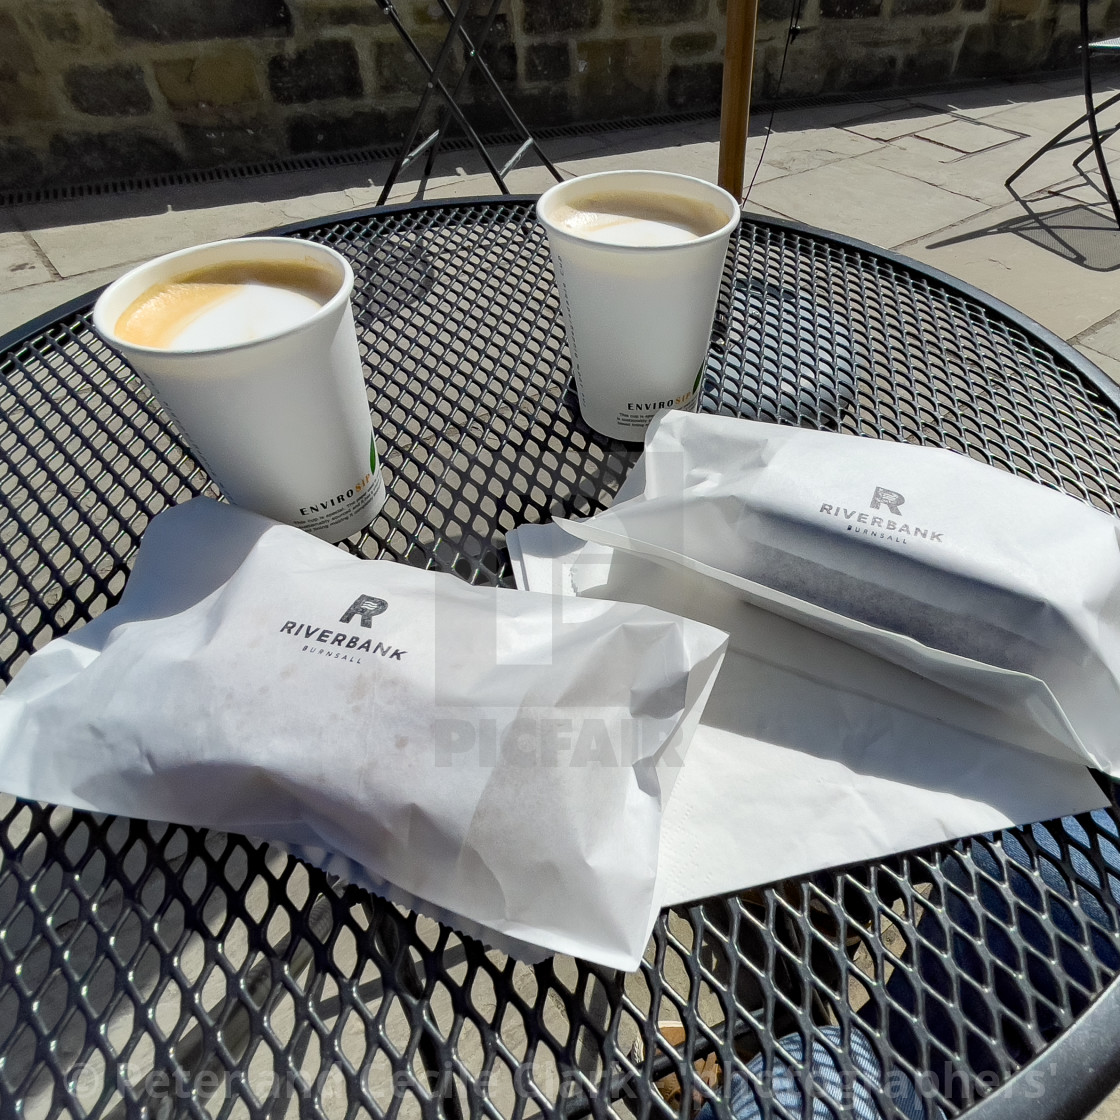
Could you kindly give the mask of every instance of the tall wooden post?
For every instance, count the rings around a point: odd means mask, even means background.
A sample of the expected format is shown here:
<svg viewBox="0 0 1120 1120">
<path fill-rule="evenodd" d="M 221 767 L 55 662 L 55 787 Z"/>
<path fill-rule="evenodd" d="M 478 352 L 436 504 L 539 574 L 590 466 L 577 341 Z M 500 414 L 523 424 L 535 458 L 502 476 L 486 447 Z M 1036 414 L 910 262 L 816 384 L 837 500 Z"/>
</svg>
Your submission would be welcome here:
<svg viewBox="0 0 1120 1120">
<path fill-rule="evenodd" d="M 742 198 L 743 190 L 745 153 L 749 118 L 757 22 L 758 0 L 727 0 L 726 31 L 722 93 L 718 183 L 737 198 Z"/>
</svg>

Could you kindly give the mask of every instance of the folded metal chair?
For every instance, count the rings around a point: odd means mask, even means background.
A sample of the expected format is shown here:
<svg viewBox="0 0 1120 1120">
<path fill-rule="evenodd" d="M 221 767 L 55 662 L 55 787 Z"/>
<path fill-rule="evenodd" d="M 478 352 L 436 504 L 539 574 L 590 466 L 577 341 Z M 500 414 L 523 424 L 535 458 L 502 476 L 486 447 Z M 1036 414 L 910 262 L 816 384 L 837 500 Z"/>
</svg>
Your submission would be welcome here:
<svg viewBox="0 0 1120 1120">
<path fill-rule="evenodd" d="M 1120 129 L 1119 124 L 1102 133 L 1098 124 L 1098 114 L 1120 101 L 1120 93 L 1113 95 L 1100 104 L 1096 104 L 1092 86 L 1092 59 L 1095 54 L 1099 56 L 1120 52 L 1120 37 L 1089 42 L 1088 13 L 1088 0 L 1079 0 L 1082 71 L 1086 111 L 1044 144 L 1005 180 L 1005 186 L 1015 195 L 1012 185 L 1017 178 L 1047 152 L 1072 144 L 1084 144 L 1086 138 L 1078 132 L 1088 125 L 1088 145 L 1074 161 L 1074 166 L 1078 167 L 1091 151 L 1095 154 L 1106 194 L 1118 226 L 1120 226 L 1120 207 L 1103 148 L 1103 142 Z"/>
<path fill-rule="evenodd" d="M 422 154 L 427 153 L 425 177 L 431 174 L 435 156 L 453 118 L 457 122 L 493 177 L 501 194 L 509 193 L 504 178 L 531 150 L 558 181 L 562 178 L 505 95 L 481 54 L 503 0 L 492 0 L 473 37 L 467 30 L 467 19 L 474 0 L 461 0 L 453 11 L 447 0 L 439 0 L 439 5 L 450 24 L 434 63 L 430 62 L 403 24 L 391 0 L 377 0 L 378 5 L 393 25 L 401 39 L 424 69 L 428 79 L 400 151 L 391 169 L 377 203 L 384 206 L 400 173 Z M 476 68 L 485 83 L 489 85 L 520 144 L 511 157 L 499 168 L 459 103 L 471 73 Z M 444 103 L 437 128 L 417 144 L 417 139 L 432 95 L 437 93 Z M 464 65 L 453 89 L 448 89 L 445 80 L 457 40 L 463 45 Z"/>
</svg>

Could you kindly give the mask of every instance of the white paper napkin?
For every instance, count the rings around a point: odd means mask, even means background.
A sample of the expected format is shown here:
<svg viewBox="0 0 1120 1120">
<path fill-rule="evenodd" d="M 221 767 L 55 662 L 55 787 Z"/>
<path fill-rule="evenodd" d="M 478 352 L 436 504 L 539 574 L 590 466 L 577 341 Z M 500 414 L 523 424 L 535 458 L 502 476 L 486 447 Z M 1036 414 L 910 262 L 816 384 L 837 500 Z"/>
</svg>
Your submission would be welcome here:
<svg viewBox="0 0 1120 1120">
<path fill-rule="evenodd" d="M 520 956 L 560 951 L 624 969 L 637 966 L 659 907 L 655 893 L 661 814 L 727 643 L 724 632 L 643 607 L 473 587 L 453 577 L 389 562 L 359 560 L 299 531 L 212 501 L 195 500 L 158 516 L 149 527 L 121 602 L 91 623 L 32 655 L 0 699 L 0 787 L 12 794 L 87 809 L 234 831 L 278 842 L 327 868 Z"/>
<path fill-rule="evenodd" d="M 585 540 L 565 534 L 558 526 L 522 526 L 509 542 L 519 586 L 651 603 L 730 630 L 730 649 L 663 821 L 658 898 L 672 904 L 963 836 L 1102 806 L 1107 801 L 1083 765 L 1089 758 L 1081 738 L 1044 682 L 1026 674 L 936 651 L 729 573 L 743 562 L 749 539 L 737 540 L 749 496 L 733 491 L 736 468 L 772 463 L 773 455 L 727 444 L 785 430 L 718 417 L 726 430 L 715 440 L 707 418 L 669 412 L 660 423 L 690 426 L 660 469 L 673 472 L 659 520 L 649 500 L 649 454 L 627 481 L 612 510 L 570 527 Z M 691 493 L 682 483 L 692 453 L 704 459 L 711 468 Z M 844 462 L 834 453 L 828 470 L 810 480 L 844 490 Z M 700 528 L 681 506 L 693 498 L 710 503 L 712 523 Z M 1048 493 L 1062 504 L 1061 513 L 1077 519 L 1083 508 L 1072 499 Z M 1098 561 L 1108 563 L 1108 537 L 1097 524 Z M 856 451 L 876 442 L 847 439 Z M 1039 488 L 1023 482 L 1029 500 Z M 1105 516 L 1084 507 L 1094 521 Z"/>
</svg>

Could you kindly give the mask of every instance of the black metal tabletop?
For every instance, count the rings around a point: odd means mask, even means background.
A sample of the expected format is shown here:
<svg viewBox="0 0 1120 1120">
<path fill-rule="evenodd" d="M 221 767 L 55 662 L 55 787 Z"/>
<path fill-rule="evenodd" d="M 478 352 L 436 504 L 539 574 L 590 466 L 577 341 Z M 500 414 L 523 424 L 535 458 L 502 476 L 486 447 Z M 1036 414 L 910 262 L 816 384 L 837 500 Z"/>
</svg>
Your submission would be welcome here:
<svg viewBox="0 0 1120 1120">
<path fill-rule="evenodd" d="M 640 970 L 627 975 L 562 957 L 530 967 L 353 888 L 250 839 L 0 798 L 0 1115 L 366 1116 L 383 1117 L 686 1116 L 700 1099 L 726 1117 L 735 1081 L 747 1115 L 793 1117 L 1082 1115 L 1119 1073 L 1114 978 L 1120 970 L 1120 812 L 1114 809 L 971 839 L 670 910 L 660 916 Z M 640 449 L 598 438 L 579 421 L 547 248 L 527 198 L 407 206 L 339 217 L 286 231 L 337 247 L 356 269 L 355 313 L 391 496 L 369 532 L 344 544 L 355 553 L 454 572 L 471 582 L 512 583 L 503 538 L 518 523 L 592 514 L 609 503 Z M 954 449 L 1116 513 L 1120 502 L 1120 397 L 1104 376 L 1059 340 L 1009 309 L 912 262 L 803 227 L 746 216 L 729 252 L 707 369 L 702 409 Z M 86 298 L 0 341 L 0 586 L 6 625 L 0 644 L 4 680 L 51 637 L 81 625 L 117 600 L 149 518 L 210 485 L 171 425 L 119 357 L 93 335 Z M 714 1089 L 694 1066 L 714 1057 Z"/>
</svg>

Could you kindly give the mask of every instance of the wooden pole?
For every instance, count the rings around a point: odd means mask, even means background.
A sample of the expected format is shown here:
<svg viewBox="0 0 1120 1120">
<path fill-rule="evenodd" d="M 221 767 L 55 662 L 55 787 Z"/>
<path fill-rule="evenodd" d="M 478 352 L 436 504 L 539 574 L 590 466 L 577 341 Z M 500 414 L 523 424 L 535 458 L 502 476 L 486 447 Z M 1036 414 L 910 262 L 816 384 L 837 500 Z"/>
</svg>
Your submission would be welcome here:
<svg viewBox="0 0 1120 1120">
<path fill-rule="evenodd" d="M 748 129 L 757 22 L 758 0 L 727 0 L 726 25 L 726 42 L 724 58 L 718 174 L 718 184 L 737 198 L 742 199 L 746 142 Z"/>
</svg>

